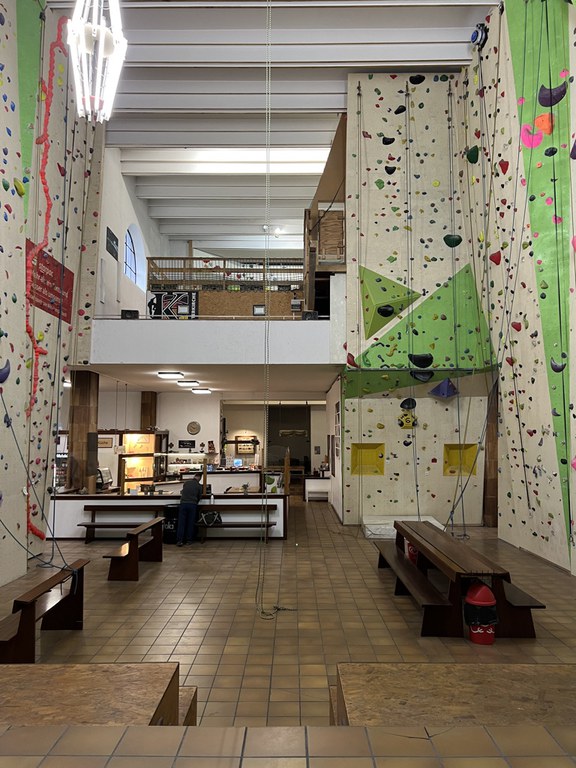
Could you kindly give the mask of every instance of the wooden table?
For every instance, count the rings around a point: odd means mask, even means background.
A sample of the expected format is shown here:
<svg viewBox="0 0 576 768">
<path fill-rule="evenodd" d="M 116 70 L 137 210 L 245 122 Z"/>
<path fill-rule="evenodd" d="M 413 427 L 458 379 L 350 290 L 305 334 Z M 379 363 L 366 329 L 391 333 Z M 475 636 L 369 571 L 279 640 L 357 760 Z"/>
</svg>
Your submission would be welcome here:
<svg viewBox="0 0 576 768">
<path fill-rule="evenodd" d="M 442 636 L 461 636 L 463 632 L 463 617 L 462 604 L 468 587 L 474 580 L 479 579 L 488 584 L 495 596 L 498 619 L 497 635 L 503 637 L 535 637 L 531 608 L 544 608 L 544 605 L 513 585 L 509 571 L 431 523 L 402 521 L 393 523 L 396 530 L 396 549 L 403 554 L 406 542 L 411 543 L 418 553 L 415 568 L 427 578 L 436 570 L 442 573 L 448 580 L 447 604 L 426 607 L 422 634 Z"/>
<path fill-rule="evenodd" d="M 576 720 L 576 700 L 573 694 L 576 678 L 576 664 L 543 664 L 397 663 L 351 663 L 337 664 L 337 686 L 336 725 L 401 727 L 406 725 L 436 728 L 453 728 L 459 726 L 563 725 L 573 727 Z"/>
<path fill-rule="evenodd" d="M 126 664 L 16 664 L 0 665 L 0 723 L 16 726 L 37 725 L 178 725 L 179 693 L 179 664 L 172 662 L 153 662 Z"/>
</svg>

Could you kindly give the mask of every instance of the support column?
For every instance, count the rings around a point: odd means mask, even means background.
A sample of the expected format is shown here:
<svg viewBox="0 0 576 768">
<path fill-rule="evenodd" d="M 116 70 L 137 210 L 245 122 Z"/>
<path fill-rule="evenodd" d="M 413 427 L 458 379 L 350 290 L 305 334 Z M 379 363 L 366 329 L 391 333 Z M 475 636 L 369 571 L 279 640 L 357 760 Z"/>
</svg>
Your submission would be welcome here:
<svg viewBox="0 0 576 768">
<path fill-rule="evenodd" d="M 68 475 L 67 486 L 76 489 L 86 488 L 87 492 L 92 494 L 96 492 L 96 480 L 98 464 L 98 405 L 99 375 L 90 371 L 79 370 L 71 372 L 71 381 L 72 385 L 69 415 L 68 462 Z"/>
<path fill-rule="evenodd" d="M 141 394 L 141 405 L 140 428 L 142 431 L 155 430 L 157 425 L 157 392 L 153 391 L 143 391 Z"/>
</svg>

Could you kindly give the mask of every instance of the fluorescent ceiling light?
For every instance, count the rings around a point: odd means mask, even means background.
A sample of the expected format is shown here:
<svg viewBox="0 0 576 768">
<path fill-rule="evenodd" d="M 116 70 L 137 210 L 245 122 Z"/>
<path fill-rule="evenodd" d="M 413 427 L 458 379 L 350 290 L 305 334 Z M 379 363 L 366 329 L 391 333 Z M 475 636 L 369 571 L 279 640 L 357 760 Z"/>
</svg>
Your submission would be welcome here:
<svg viewBox="0 0 576 768">
<path fill-rule="evenodd" d="M 78 115 L 102 122 L 110 118 L 119 79 L 127 48 L 127 43 L 122 31 L 119 0 L 108 0 L 110 23 L 108 27 L 104 13 L 104 0 L 77 0 L 72 17 L 67 24 L 70 59 L 73 72 Z"/>
<path fill-rule="evenodd" d="M 182 372 L 176 371 L 157 371 L 157 376 L 165 380 L 176 380 L 181 379 L 185 376 Z"/>
<path fill-rule="evenodd" d="M 180 380 L 176 382 L 178 386 L 184 387 L 188 387 L 192 388 L 193 387 L 197 388 L 199 386 L 199 382 L 198 381 L 190 380 Z"/>
<path fill-rule="evenodd" d="M 211 389 L 207 388 L 192 388 L 190 391 L 195 394 L 209 394 L 211 393 Z"/>
</svg>

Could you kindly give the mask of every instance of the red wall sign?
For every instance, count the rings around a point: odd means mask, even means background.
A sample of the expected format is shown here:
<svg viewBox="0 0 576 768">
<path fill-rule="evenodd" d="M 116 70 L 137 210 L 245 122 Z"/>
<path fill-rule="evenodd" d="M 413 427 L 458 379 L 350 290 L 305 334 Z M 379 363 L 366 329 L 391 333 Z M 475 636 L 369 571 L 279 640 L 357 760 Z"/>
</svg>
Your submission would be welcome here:
<svg viewBox="0 0 576 768">
<path fill-rule="evenodd" d="M 30 303 L 56 317 L 62 317 L 63 322 L 70 323 L 71 319 L 74 278 L 74 273 L 44 251 L 40 251 L 36 257 L 35 262 L 32 267 L 32 277 L 30 289 Z M 27 239 L 26 243 L 27 257 L 34 247 L 34 243 Z"/>
</svg>

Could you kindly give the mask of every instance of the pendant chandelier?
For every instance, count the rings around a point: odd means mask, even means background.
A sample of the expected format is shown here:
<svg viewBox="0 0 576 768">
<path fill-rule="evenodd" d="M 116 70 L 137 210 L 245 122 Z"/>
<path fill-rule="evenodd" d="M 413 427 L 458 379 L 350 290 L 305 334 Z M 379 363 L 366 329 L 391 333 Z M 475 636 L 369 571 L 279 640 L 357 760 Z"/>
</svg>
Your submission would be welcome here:
<svg viewBox="0 0 576 768">
<path fill-rule="evenodd" d="M 109 119 L 127 47 L 127 43 L 122 31 L 119 0 L 107 0 L 110 23 L 108 27 L 104 11 L 104 0 L 76 0 L 73 16 L 68 22 L 68 42 L 76 94 L 78 115 L 102 122 Z"/>
</svg>

